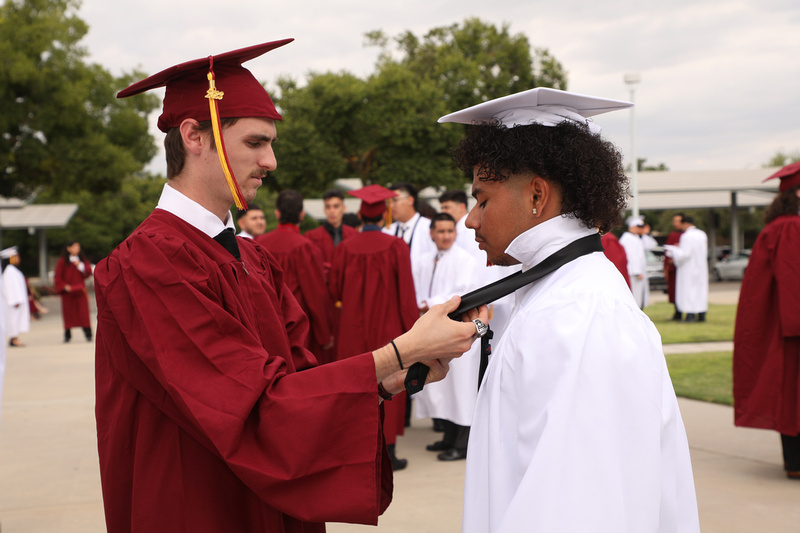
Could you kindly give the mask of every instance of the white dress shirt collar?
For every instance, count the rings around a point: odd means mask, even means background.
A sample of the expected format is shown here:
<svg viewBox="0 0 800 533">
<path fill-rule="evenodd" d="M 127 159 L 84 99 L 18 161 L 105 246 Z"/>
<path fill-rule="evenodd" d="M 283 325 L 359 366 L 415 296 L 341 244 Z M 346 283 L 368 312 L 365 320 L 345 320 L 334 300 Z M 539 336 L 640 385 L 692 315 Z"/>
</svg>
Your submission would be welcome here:
<svg viewBox="0 0 800 533">
<path fill-rule="evenodd" d="M 546 221 L 518 235 L 504 252 L 522 263 L 522 270 L 526 271 L 565 246 L 574 241 L 585 236 L 597 233 L 596 229 L 587 227 L 578 219 L 568 215 L 562 215 Z"/>
<path fill-rule="evenodd" d="M 226 228 L 230 228 L 235 229 L 229 212 L 224 223 L 215 215 L 198 203 L 183 194 L 172 187 L 168 183 L 165 184 L 157 206 L 158 209 L 162 209 L 171 213 L 204 233 L 210 237 L 213 238 Z"/>
</svg>

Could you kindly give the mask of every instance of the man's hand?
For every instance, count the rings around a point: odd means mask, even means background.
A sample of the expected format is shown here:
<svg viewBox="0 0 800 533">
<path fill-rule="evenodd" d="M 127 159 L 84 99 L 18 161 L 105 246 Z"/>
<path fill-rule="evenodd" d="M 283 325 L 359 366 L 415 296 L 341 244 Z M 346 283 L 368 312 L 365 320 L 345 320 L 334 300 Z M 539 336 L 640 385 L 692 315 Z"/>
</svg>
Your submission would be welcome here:
<svg viewBox="0 0 800 533">
<path fill-rule="evenodd" d="M 389 345 L 374 351 L 377 378 L 389 392 L 395 394 L 403 390 L 403 382 L 408 369 L 413 363 L 420 362 L 430 367 L 426 383 L 438 381 L 446 377 L 450 360 L 467 352 L 478 337 L 476 327 L 472 320 L 476 318 L 484 322 L 488 322 L 488 308 L 484 306 L 469 311 L 463 315 L 464 322 L 458 322 L 450 319 L 447 315 L 457 309 L 460 302 L 460 296 L 455 296 L 447 302 L 434 306 L 414 324 L 411 330 L 394 339 L 403 367 L 402 372 L 393 347 Z"/>
</svg>

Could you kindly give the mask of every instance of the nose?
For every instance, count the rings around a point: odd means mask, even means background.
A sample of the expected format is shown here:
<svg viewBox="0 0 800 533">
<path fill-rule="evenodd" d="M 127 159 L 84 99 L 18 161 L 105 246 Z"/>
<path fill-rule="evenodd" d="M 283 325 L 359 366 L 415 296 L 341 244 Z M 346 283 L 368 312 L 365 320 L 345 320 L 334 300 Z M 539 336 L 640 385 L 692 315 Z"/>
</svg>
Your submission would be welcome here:
<svg viewBox="0 0 800 533">
<path fill-rule="evenodd" d="M 480 225 L 479 217 L 477 211 L 478 206 L 476 204 L 470 211 L 465 221 L 465 225 L 469 228 L 475 230 L 479 229 Z"/>
<path fill-rule="evenodd" d="M 259 166 L 269 171 L 274 171 L 277 167 L 277 162 L 272 145 L 268 144 L 259 161 Z"/>
</svg>

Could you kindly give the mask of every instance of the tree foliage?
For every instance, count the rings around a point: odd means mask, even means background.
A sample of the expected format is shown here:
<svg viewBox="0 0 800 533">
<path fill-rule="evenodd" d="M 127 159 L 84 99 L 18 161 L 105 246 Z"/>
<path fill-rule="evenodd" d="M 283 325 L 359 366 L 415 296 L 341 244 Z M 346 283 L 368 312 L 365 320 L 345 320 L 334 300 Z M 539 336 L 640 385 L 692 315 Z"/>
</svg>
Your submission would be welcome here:
<svg viewBox="0 0 800 533">
<path fill-rule="evenodd" d="M 272 186 L 276 188 L 295 188 L 307 195 L 321 192 L 339 178 L 359 177 L 366 183 L 412 182 L 419 187 L 432 186 L 455 187 L 463 185 L 466 177 L 452 165 L 449 153 L 463 131 L 459 125 L 437 124 L 439 116 L 490 99 L 539 86 L 566 89 L 566 71 L 544 48 L 532 48 L 524 34 L 511 35 L 508 24 L 499 28 L 476 19 L 467 19 L 461 24 L 434 28 L 421 37 L 405 32 L 391 39 L 379 30 L 366 34 L 368 44 L 381 49 L 374 74 L 363 80 L 349 73 L 310 74 L 307 86 L 300 88 L 291 78 L 278 81 L 281 94 L 277 101 L 287 122 L 279 127 L 280 142 L 275 149 L 280 164 Z"/>
<path fill-rule="evenodd" d="M 781 167 L 795 162 L 800 161 L 800 150 L 787 151 L 779 150 L 770 158 L 764 166 L 767 167 Z"/>
<path fill-rule="evenodd" d="M 78 44 L 88 31 L 87 24 L 77 17 L 78 0 L 6 0 L 0 9 L 0 55 L 3 59 L 0 73 L 0 195 L 27 198 L 36 192 L 46 190 L 55 198 L 62 192 L 80 189 L 94 193 L 119 190 L 123 178 L 141 170 L 156 152 L 152 137 L 148 134 L 146 115 L 159 104 L 156 97 L 117 100 L 114 95 L 131 77 L 117 79 L 101 67 L 84 61 L 88 52 Z"/>
</svg>

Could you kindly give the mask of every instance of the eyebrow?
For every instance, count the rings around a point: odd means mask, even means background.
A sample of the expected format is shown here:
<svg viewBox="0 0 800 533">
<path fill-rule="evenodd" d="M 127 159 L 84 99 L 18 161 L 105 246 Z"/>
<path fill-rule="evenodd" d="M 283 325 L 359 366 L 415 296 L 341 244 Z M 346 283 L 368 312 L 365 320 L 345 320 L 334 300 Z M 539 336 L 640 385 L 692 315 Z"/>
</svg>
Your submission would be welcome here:
<svg viewBox="0 0 800 533">
<path fill-rule="evenodd" d="M 483 190 L 479 187 L 481 186 L 473 186 L 471 194 L 471 196 L 477 200 L 477 197 L 482 191 Z"/>
<path fill-rule="evenodd" d="M 266 134 L 253 134 L 248 136 L 248 140 L 256 141 L 269 142 L 273 142 L 277 141 L 277 135 L 276 137 L 272 137 Z"/>
</svg>

